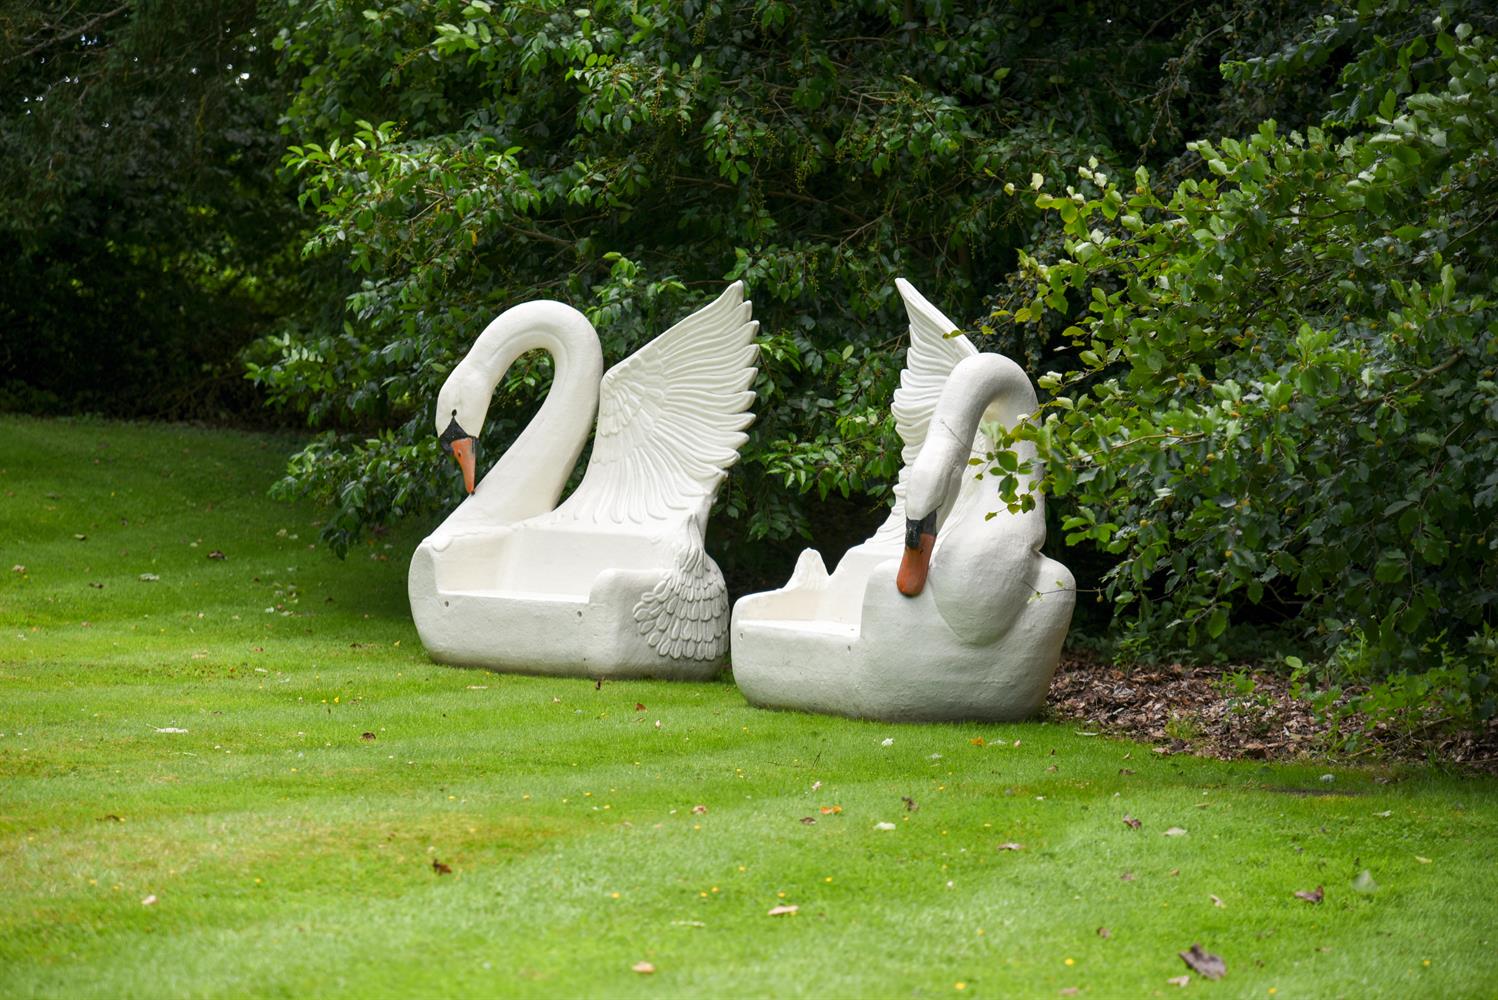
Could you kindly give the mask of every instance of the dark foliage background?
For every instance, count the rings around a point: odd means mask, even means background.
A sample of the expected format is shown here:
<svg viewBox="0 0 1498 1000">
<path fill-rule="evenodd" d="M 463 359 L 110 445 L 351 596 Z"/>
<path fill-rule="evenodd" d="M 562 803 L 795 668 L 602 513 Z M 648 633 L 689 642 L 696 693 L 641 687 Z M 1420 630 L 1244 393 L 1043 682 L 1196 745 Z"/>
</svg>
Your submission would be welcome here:
<svg viewBox="0 0 1498 1000">
<path fill-rule="evenodd" d="M 292 195 L 275 173 L 285 145 L 275 123 L 285 90 L 255 2 L 74 2 L 51 4 L 6 0 L 0 4 L 0 245 L 0 406 L 46 413 L 89 411 L 112 415 L 257 419 L 257 394 L 244 382 L 239 351 L 287 309 L 283 276 L 294 262 L 301 225 Z"/>
</svg>

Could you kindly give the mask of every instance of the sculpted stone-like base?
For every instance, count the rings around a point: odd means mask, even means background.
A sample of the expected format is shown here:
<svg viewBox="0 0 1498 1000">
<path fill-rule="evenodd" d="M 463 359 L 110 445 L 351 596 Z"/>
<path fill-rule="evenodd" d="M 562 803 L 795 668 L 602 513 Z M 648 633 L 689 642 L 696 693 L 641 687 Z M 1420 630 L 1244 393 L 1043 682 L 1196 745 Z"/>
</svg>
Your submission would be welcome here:
<svg viewBox="0 0 1498 1000">
<path fill-rule="evenodd" d="M 664 656 L 649 644 L 633 614 L 641 599 L 660 580 L 663 557 L 649 539 L 582 531 L 545 531 L 522 526 L 497 533 L 424 541 L 413 556 L 408 583 L 412 612 L 421 640 L 434 661 L 516 673 L 594 677 L 705 680 L 714 678 L 728 666 L 726 654 L 704 659 Z M 575 589 L 580 582 L 590 585 L 586 593 Z"/>
<path fill-rule="evenodd" d="M 831 577 L 827 577 L 819 553 L 804 551 L 795 577 L 785 590 L 748 596 L 735 605 L 732 627 L 734 680 L 749 702 L 759 707 L 799 710 L 887 721 L 1018 721 L 1034 715 L 1043 706 L 1073 611 L 1076 590 L 1072 576 L 1063 565 L 1045 558 L 1038 573 L 1050 592 L 1033 598 L 1000 645 L 956 643 L 930 587 L 913 599 L 899 594 L 894 582 L 900 560 L 859 547 L 850 550 Z"/>
</svg>

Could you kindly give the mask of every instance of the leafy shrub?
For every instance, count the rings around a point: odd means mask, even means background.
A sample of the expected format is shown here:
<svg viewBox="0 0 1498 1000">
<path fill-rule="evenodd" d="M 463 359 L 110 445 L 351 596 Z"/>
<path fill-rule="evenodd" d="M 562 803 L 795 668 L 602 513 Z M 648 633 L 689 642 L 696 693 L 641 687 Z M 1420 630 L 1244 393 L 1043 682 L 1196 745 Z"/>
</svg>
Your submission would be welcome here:
<svg viewBox="0 0 1498 1000">
<path fill-rule="evenodd" d="M 275 127 L 278 76 L 263 39 L 256 36 L 257 5 L 252 1 L 46 4 L 0 0 L 0 242 L 0 408 L 56 413 L 83 410 L 122 416 L 241 418 L 264 413 L 244 376 L 239 350 L 265 331 L 299 230 L 295 202 L 274 172 L 283 145 Z"/>
<path fill-rule="evenodd" d="M 428 408 L 440 383 L 484 324 L 507 305 L 543 295 L 583 308 L 601 331 L 607 361 L 617 361 L 736 277 L 747 281 L 762 326 L 758 424 L 721 496 L 711 540 L 735 590 L 782 578 L 793 548 L 809 537 L 834 550 L 877 524 L 900 453 L 887 410 L 902 361 L 905 323 L 891 281 L 903 273 L 954 317 L 983 317 L 996 280 L 1012 268 L 1040 213 L 1004 193 L 1011 178 L 1056 171 L 1099 147 L 1126 158 L 1173 149 L 1192 122 L 1242 123 L 1251 109 L 1297 115 L 1307 99 L 1298 77 L 1245 91 L 1216 73 L 1217 59 L 1278 44 L 1302 5 L 1222 2 L 1175 20 L 1120 7 L 1102 32 L 1093 4 L 979 5 L 873 0 L 828 4 L 545 0 L 519 5 L 457 0 L 369 8 L 323 0 L 275 5 L 276 45 L 300 87 L 284 118 L 294 144 L 285 164 L 319 223 L 307 254 L 341 269 L 310 310 L 256 348 L 250 373 L 280 403 L 327 429 L 293 465 L 282 491 L 314 493 L 338 504 L 324 537 L 340 550 L 381 519 L 429 514 L 453 502 L 453 479 L 434 446 Z M 547 377 L 544 363 L 528 358 L 497 394 L 481 452 L 498 455 Z M 1053 347 L 1046 330 L 974 329 L 971 334 L 1034 367 Z"/>
<path fill-rule="evenodd" d="M 1189 144 L 1203 172 L 1165 190 L 1144 167 L 1123 178 L 1091 161 L 1070 185 L 1036 177 L 1026 196 L 1055 219 L 1064 235 L 1058 254 L 1021 257 L 1026 291 L 996 313 L 996 322 L 1022 326 L 1063 316 L 1075 366 L 1039 380 L 1053 395 L 1019 436 L 1036 442 L 1048 463 L 1045 489 L 1065 499 L 1068 542 L 1092 541 L 1117 558 L 1103 584 L 1114 605 L 1127 609 L 1132 652 L 1164 652 L 1187 645 L 1209 653 L 1233 620 L 1263 615 L 1290 622 L 1322 654 L 1356 647 L 1371 677 L 1429 667 L 1431 654 L 1465 657 L 1467 643 L 1494 623 L 1498 583 L 1498 347 L 1493 296 L 1498 289 L 1498 227 L 1491 197 L 1498 146 L 1498 62 L 1491 40 L 1437 16 L 1392 45 L 1381 37 L 1343 71 L 1338 96 L 1322 125 L 1286 132 L 1269 120 L 1244 138 Z M 1406 5 L 1365 6 L 1346 21 L 1366 31 Z M 1271 62 L 1231 66 L 1230 77 L 1247 82 L 1281 71 Z M 1383 689 L 1389 699 L 1423 699 L 1421 682 L 1398 681 Z M 1452 672 L 1430 683 L 1450 692 L 1467 684 Z M 1491 697 L 1472 710 L 1492 714 Z"/>
</svg>

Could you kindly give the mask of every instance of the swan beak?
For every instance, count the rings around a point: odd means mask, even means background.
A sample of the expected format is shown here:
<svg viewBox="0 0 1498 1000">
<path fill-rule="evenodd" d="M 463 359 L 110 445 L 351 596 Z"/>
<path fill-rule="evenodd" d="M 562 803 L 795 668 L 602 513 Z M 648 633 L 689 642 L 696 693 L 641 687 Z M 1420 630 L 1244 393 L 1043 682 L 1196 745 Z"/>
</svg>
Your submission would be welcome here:
<svg viewBox="0 0 1498 1000">
<path fill-rule="evenodd" d="M 473 494 L 475 487 L 476 441 L 471 437 L 462 437 L 452 441 L 450 446 L 452 453 L 462 470 L 465 489 L 468 494 Z"/>
<path fill-rule="evenodd" d="M 906 542 L 896 581 L 899 592 L 908 597 L 918 596 L 924 588 L 927 578 L 930 561 L 936 538 L 935 527 L 935 511 L 921 520 L 907 519 Z"/>
</svg>

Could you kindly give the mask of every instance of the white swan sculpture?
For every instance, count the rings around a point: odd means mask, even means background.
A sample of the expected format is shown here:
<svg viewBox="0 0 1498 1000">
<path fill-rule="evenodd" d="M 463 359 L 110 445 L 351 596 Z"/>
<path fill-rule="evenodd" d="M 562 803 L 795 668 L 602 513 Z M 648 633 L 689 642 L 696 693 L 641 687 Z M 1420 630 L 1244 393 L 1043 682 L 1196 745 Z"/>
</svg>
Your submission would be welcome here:
<svg viewBox="0 0 1498 1000">
<path fill-rule="evenodd" d="M 892 409 L 905 448 L 891 516 L 871 538 L 847 552 L 830 577 L 818 552 L 805 549 L 784 589 L 743 597 L 733 607 L 733 678 L 750 702 L 757 705 L 894 721 L 973 719 L 1003 721 L 1025 718 L 1042 707 L 1075 604 L 1075 581 L 1065 566 L 1039 553 L 1046 534 L 1043 499 L 1028 513 L 1005 512 L 990 480 L 978 480 L 968 462 L 993 448 L 979 425 L 999 420 L 1009 427 L 1038 408 L 1034 388 L 1018 365 L 999 354 L 979 353 L 954 325 L 902 278 L 896 284 L 909 314 L 911 343 Z M 1018 458 L 1034 460 L 1033 445 L 1020 444 Z"/>
<path fill-rule="evenodd" d="M 439 391 L 435 428 L 462 468 L 470 496 L 415 550 L 407 587 L 420 638 L 434 660 L 502 671 L 599 677 L 709 678 L 726 666 L 729 611 L 723 576 L 702 545 L 708 509 L 752 422 L 756 323 L 740 282 L 604 374 L 597 332 L 581 313 L 556 301 L 536 301 L 514 306 L 491 322 Z M 517 357 L 539 347 L 554 358 L 553 386 L 536 416 L 475 489 L 475 447 L 494 388 Z M 560 507 L 557 500 L 587 440 L 597 410 L 597 432 L 584 479 Z"/>
</svg>

